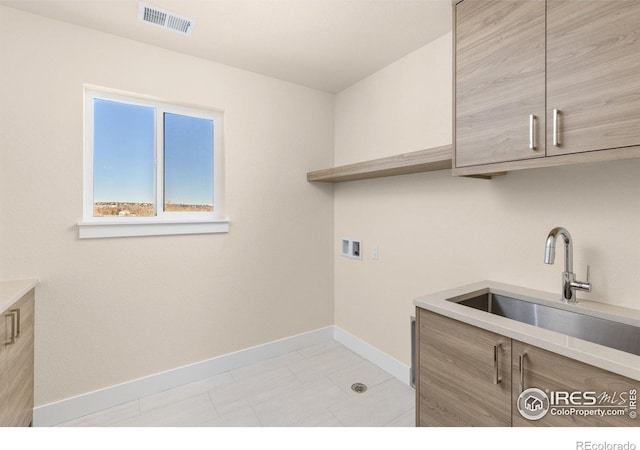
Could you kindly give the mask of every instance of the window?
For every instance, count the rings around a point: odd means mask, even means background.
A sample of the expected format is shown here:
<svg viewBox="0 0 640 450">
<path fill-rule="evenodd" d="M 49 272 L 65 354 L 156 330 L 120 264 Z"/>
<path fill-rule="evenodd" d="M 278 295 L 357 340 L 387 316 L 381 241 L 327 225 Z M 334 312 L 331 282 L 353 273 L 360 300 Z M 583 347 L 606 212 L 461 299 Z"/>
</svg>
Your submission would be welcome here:
<svg viewBox="0 0 640 450">
<path fill-rule="evenodd" d="M 83 221 L 80 225 L 80 238 L 224 232 L 228 231 L 228 222 L 221 216 L 221 169 L 222 113 L 174 105 L 139 97 L 127 96 L 99 90 L 85 89 L 84 194 L 84 206 Z"/>
</svg>

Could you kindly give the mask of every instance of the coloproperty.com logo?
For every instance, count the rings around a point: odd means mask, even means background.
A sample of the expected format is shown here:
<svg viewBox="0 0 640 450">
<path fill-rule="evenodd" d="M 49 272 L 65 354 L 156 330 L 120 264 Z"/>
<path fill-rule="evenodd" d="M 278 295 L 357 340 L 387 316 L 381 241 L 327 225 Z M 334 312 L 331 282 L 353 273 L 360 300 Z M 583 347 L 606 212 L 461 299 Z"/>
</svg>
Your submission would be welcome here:
<svg viewBox="0 0 640 450">
<path fill-rule="evenodd" d="M 536 388 L 528 388 L 519 395 L 517 402 L 517 409 L 523 417 L 529 420 L 540 420 L 548 414 L 555 416 L 592 416 L 596 417 L 615 416 L 627 416 L 631 419 L 637 419 L 637 389 L 619 392 L 571 391 L 546 391 Z"/>
</svg>

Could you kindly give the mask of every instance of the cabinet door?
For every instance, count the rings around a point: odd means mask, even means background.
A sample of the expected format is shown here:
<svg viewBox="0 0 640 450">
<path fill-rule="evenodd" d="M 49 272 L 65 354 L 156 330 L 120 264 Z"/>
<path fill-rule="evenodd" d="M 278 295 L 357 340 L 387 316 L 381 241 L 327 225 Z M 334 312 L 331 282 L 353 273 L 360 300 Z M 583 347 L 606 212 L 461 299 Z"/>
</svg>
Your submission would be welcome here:
<svg viewBox="0 0 640 450">
<path fill-rule="evenodd" d="M 8 342 L 9 334 L 8 328 L 6 325 L 9 318 L 5 313 L 0 313 L 0 426 L 4 426 L 8 420 L 7 394 L 8 382 L 7 384 L 8 376 L 7 372 L 8 366 L 7 362 L 8 356 L 8 350 L 6 347 L 6 342 Z"/>
<path fill-rule="evenodd" d="M 547 11 L 547 154 L 554 155 L 583 152 L 640 145 L 640 2 L 636 1 L 548 1 Z M 557 130 L 559 141 L 558 146 L 553 143 L 553 109 L 559 110 Z"/>
<path fill-rule="evenodd" d="M 466 0 L 455 6 L 455 166 L 460 167 L 541 157 L 545 156 L 545 0 Z M 532 137 L 535 149 L 529 146 Z M 532 114 L 534 118 L 532 125 L 529 118 Z"/>
<path fill-rule="evenodd" d="M 418 378 L 416 393 L 416 413 L 418 426 L 511 426 L 511 346 L 510 339 L 418 308 L 417 314 L 418 337 L 417 342 Z M 499 378 L 497 384 L 494 378 L 497 373 Z"/>
<path fill-rule="evenodd" d="M 13 345 L 7 346 L 8 360 L 8 366 L 7 401 L 8 409 L 7 426 L 29 426 L 32 421 L 33 410 L 34 374 L 34 290 L 31 290 L 9 309 L 14 310 L 19 310 L 19 333 Z"/>
<path fill-rule="evenodd" d="M 513 352 L 513 426 L 578 426 L 582 427 L 605 426 L 640 426 L 640 418 L 633 418 L 629 415 L 637 406 L 632 403 L 640 387 L 640 382 L 541 349 L 514 340 L 512 344 Z M 517 402 L 521 392 L 530 388 L 538 388 L 549 396 L 555 395 L 558 399 L 551 404 L 548 412 L 539 420 L 528 420 L 518 411 Z M 576 411 L 586 411 L 600 409 L 606 414 L 614 414 L 607 411 L 627 409 L 623 416 L 607 415 L 602 417 L 579 414 L 571 411 L 572 406 Z M 523 385 L 521 385 L 521 368 L 519 362 L 521 355 L 525 355 L 523 360 L 522 377 Z M 572 399 L 563 393 L 573 394 Z M 554 409 L 558 412 L 553 414 Z"/>
</svg>

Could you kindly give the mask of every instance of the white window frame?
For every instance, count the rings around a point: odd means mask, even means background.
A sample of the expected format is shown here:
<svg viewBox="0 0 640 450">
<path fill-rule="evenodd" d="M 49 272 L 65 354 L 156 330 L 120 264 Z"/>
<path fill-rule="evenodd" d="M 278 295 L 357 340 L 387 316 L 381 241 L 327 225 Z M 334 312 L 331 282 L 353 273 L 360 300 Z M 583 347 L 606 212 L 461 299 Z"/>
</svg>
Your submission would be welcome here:
<svg viewBox="0 0 640 450">
<path fill-rule="evenodd" d="M 229 221 L 223 217 L 222 178 L 222 151 L 223 117 L 220 111 L 171 103 L 155 98 L 90 86 L 84 86 L 84 154 L 83 197 L 83 219 L 79 226 L 79 239 L 110 237 L 213 233 L 224 233 L 229 231 Z M 94 167 L 93 163 L 94 123 L 93 107 L 94 99 L 99 99 L 155 108 L 155 201 L 156 215 L 151 217 L 120 217 L 114 216 L 94 217 L 94 198 L 93 187 Z M 164 113 L 178 114 L 211 120 L 214 128 L 213 139 L 213 212 L 164 212 Z"/>
</svg>

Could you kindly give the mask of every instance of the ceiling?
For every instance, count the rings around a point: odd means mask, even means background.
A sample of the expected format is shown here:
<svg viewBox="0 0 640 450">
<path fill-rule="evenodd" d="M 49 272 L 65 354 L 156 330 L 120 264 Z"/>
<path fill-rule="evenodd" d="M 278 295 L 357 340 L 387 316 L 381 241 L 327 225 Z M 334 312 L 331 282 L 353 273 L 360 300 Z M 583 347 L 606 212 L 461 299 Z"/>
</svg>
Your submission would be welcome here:
<svg viewBox="0 0 640 450">
<path fill-rule="evenodd" d="M 3 5 L 128 38 L 326 91 L 336 93 L 451 30 L 451 0 L 146 0 L 145 3 L 195 20 L 194 32 L 189 37 L 140 22 L 137 18 L 138 0 L 0 0 Z"/>
</svg>

